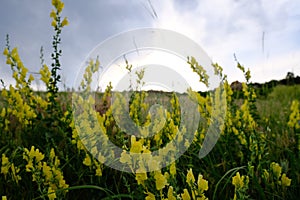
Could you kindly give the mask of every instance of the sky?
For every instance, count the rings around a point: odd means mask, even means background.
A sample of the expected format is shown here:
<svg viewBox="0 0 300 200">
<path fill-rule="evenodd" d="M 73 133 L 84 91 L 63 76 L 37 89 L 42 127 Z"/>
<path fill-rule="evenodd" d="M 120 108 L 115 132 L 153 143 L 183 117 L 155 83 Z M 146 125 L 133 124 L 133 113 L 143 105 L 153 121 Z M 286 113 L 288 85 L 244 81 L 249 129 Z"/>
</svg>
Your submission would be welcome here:
<svg viewBox="0 0 300 200">
<path fill-rule="evenodd" d="M 237 69 L 234 54 L 240 63 L 251 70 L 252 76 L 251 81 L 261 83 L 275 79 L 284 79 L 288 71 L 300 76 L 300 1 L 296 0 L 213 0 L 124 0 L 91 0 L 87 1 L 71 0 L 64 0 L 65 6 L 62 15 L 68 17 L 70 24 L 63 29 L 61 49 L 63 50 L 62 65 L 62 82 L 67 87 L 72 88 L 78 72 L 90 53 L 95 47 L 108 38 L 120 33 L 140 28 L 160 28 L 175 31 L 186 36 L 200 45 L 214 63 L 222 65 L 230 83 L 236 80 L 244 81 L 242 73 Z M 0 47 L 1 51 L 5 48 L 6 40 L 6 34 L 9 34 L 11 47 L 17 46 L 22 60 L 31 73 L 38 72 L 41 66 L 40 61 L 40 49 L 43 45 L 45 62 L 50 66 L 51 62 L 50 55 L 52 51 L 51 43 L 53 32 L 49 15 L 52 8 L 51 0 L 0 0 Z M 12 83 L 10 67 L 5 64 L 5 57 L 0 55 L 0 77 L 8 84 Z M 42 83 L 35 81 L 33 86 L 39 89 L 43 88 Z M 112 69 L 109 77 L 121 72 Z"/>
</svg>

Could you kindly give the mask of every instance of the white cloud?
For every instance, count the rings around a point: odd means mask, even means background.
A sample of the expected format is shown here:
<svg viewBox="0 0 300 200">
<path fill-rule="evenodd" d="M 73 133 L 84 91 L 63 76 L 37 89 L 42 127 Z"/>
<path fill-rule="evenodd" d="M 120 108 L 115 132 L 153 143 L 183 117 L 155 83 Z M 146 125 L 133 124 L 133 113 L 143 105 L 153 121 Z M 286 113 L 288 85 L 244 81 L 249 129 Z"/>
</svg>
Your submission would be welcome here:
<svg viewBox="0 0 300 200">
<path fill-rule="evenodd" d="M 154 23 L 153 27 L 166 28 L 185 34 L 202 46 L 214 62 L 218 62 L 222 66 L 229 77 L 229 81 L 240 80 L 244 80 L 242 74 L 238 72 L 235 66 L 236 64 L 233 57 L 234 52 L 240 62 L 251 69 L 254 76 L 253 81 L 263 82 L 275 78 L 281 78 L 285 76 L 287 66 L 294 66 L 295 74 L 300 73 L 295 68 L 299 67 L 300 57 L 298 53 L 300 46 L 298 37 L 300 29 L 299 12 L 295 7 L 300 7 L 300 3 L 290 0 L 271 1 L 267 0 L 258 1 L 232 0 L 204 0 L 198 2 L 197 6 L 188 10 L 178 9 L 179 5 L 175 5 L 174 1 L 155 1 L 155 5 L 159 17 Z"/>
</svg>

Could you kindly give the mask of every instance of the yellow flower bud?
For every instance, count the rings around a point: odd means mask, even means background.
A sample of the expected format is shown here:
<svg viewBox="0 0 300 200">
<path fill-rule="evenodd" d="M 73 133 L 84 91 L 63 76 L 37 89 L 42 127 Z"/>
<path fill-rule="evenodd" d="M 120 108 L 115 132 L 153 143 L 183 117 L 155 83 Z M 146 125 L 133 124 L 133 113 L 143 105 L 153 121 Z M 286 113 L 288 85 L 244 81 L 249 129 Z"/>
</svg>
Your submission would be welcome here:
<svg viewBox="0 0 300 200">
<path fill-rule="evenodd" d="M 54 18 L 51 24 L 51 26 L 56 27 L 57 25 L 57 23 L 55 19 Z"/>
<path fill-rule="evenodd" d="M 35 79 L 34 78 L 31 73 L 29 77 L 29 82 L 31 82 Z"/>
<path fill-rule="evenodd" d="M 3 55 L 7 56 L 9 53 L 8 49 L 6 47 L 3 52 Z"/>
<path fill-rule="evenodd" d="M 92 162 L 90 157 L 87 153 L 86 156 L 83 162 L 83 164 L 87 166 L 91 166 L 92 164 Z"/>
<path fill-rule="evenodd" d="M 62 22 L 61 25 L 62 27 L 68 25 L 69 23 L 66 17 L 65 17 Z"/>
<path fill-rule="evenodd" d="M 11 59 L 9 58 L 7 58 L 6 63 L 6 64 L 11 65 L 12 63 Z"/>
<path fill-rule="evenodd" d="M 50 17 L 54 19 L 56 19 L 56 14 L 55 10 L 52 10 L 50 13 Z"/>
<path fill-rule="evenodd" d="M 58 13 L 61 13 L 64 7 L 64 3 L 60 1 L 59 2 L 56 8 L 57 8 Z"/>
<path fill-rule="evenodd" d="M 13 58 L 14 57 L 18 54 L 18 52 L 17 47 L 15 47 L 15 49 L 14 47 L 11 53 Z"/>
</svg>

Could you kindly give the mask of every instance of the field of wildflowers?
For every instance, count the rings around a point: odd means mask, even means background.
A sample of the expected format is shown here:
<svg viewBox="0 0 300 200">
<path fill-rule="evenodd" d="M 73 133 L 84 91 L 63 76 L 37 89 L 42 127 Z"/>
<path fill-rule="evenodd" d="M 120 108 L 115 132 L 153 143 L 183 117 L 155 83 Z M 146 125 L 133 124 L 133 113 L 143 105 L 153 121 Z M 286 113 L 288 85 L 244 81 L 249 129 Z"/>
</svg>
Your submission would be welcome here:
<svg viewBox="0 0 300 200">
<path fill-rule="evenodd" d="M 210 153 L 200 160 L 198 155 L 210 124 L 213 113 L 212 103 L 218 105 L 218 95 L 202 95 L 191 91 L 190 96 L 196 103 L 201 119 L 190 145 L 183 137 L 187 130 L 179 129 L 181 113 L 178 94 L 167 94 L 169 110 L 158 109 L 155 118 L 149 114 L 150 102 L 160 102 L 161 97 L 142 91 L 133 91 L 129 105 L 129 114 L 133 122 L 139 126 L 149 127 L 141 130 L 142 137 L 129 136 L 120 129 L 115 113 L 123 109 L 121 95 L 112 105 L 110 99 L 113 94 L 112 87 L 108 87 L 103 94 L 95 94 L 91 92 L 91 76 L 99 69 L 100 61 L 92 59 L 86 68 L 80 87 L 81 93 L 59 92 L 58 84 L 61 78 L 59 74 L 62 51 L 59 45 L 61 41 L 60 35 L 63 28 L 68 25 L 68 19 L 61 16 L 65 4 L 59 0 L 52 0 L 53 8 L 50 15 L 54 29 L 52 63 L 50 67 L 43 63 L 40 70 L 41 79 L 47 88 L 46 92 L 35 92 L 31 86 L 34 78 L 23 64 L 16 47 L 12 48 L 7 37 L 7 44 L 3 52 L 7 64 L 11 69 L 16 85 L 6 85 L 3 81 L 0 99 L 0 154 L 1 158 L 0 187 L 0 198 L 5 199 L 142 199 L 150 200 L 157 199 L 236 199 L 297 199 L 300 195 L 300 86 L 278 86 L 265 97 L 257 96 L 254 88 L 249 86 L 251 75 L 241 64 L 237 63 L 237 67 L 246 78 L 242 86 L 242 99 L 235 96 L 220 65 L 214 64 L 215 73 L 223 79 L 222 90 L 218 94 L 226 98 L 225 120 L 219 140 Z M 194 70 L 199 72 L 200 80 L 206 85 L 208 77 L 205 72 L 192 57 L 188 62 Z M 150 153 L 158 149 L 162 149 L 162 154 L 166 154 L 170 159 L 166 167 L 160 168 L 160 158 L 156 158 Z M 115 158 L 116 152 L 109 150 L 110 141 L 122 149 L 119 161 Z M 119 163 L 128 167 L 126 171 L 117 170 L 102 163 Z M 172 159 L 176 153 L 176 148 L 187 145 L 189 149 L 177 159 Z M 152 161 L 148 170 L 142 161 L 144 158 Z M 176 146 L 168 145 L 176 137 Z M 166 119 L 163 125 L 158 119 L 163 117 Z M 148 137 L 149 133 L 158 130 L 155 135 Z M 155 120 L 154 126 L 146 126 Z M 142 81 L 142 71 L 138 75 Z M 79 136 L 79 132 L 87 133 Z M 143 158 L 137 157 L 143 154 Z"/>
</svg>

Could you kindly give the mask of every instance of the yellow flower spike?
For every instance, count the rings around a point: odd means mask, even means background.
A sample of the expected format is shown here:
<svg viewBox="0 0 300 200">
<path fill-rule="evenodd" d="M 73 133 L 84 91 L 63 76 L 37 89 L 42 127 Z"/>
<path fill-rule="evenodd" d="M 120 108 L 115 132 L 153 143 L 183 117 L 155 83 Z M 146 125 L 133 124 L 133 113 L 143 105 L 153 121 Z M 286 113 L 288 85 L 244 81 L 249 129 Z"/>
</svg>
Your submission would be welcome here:
<svg viewBox="0 0 300 200">
<path fill-rule="evenodd" d="M 284 172 L 281 177 L 281 185 L 284 187 L 290 186 L 291 184 L 291 179 L 288 178 Z"/>
<path fill-rule="evenodd" d="M 182 194 L 181 195 L 182 199 L 185 200 L 191 200 L 191 198 L 187 189 L 182 190 L 185 192 Z"/>
<path fill-rule="evenodd" d="M 68 25 L 69 23 L 66 17 L 65 17 L 62 22 L 61 25 L 62 27 Z"/>
<path fill-rule="evenodd" d="M 9 164 L 10 164 L 8 159 L 5 154 L 2 154 L 2 158 L 1 169 L 1 174 L 4 174 L 5 177 L 8 172 L 9 168 Z"/>
</svg>

